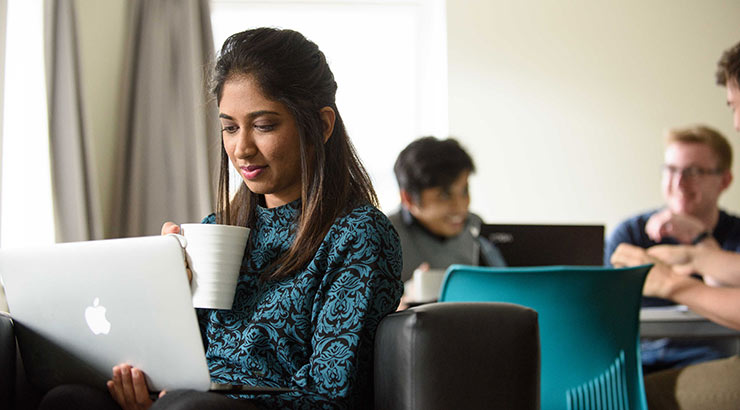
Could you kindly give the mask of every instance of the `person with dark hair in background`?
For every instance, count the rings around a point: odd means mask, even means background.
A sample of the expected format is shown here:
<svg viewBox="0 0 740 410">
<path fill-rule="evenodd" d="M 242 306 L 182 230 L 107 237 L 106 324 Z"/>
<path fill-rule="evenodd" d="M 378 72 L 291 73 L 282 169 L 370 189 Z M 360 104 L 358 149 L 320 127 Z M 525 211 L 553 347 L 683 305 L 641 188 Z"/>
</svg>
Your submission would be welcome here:
<svg viewBox="0 0 740 410">
<path fill-rule="evenodd" d="M 149 397 L 144 371 L 125 364 L 115 366 L 108 387 L 110 394 L 79 386 L 59 386 L 44 397 L 41 408 L 76 408 L 257 409 L 361 409 L 373 407 L 372 359 L 375 332 L 382 317 L 396 309 L 401 296 L 401 250 L 398 237 L 387 217 L 376 208 L 377 200 L 373 187 L 352 146 L 335 103 L 337 85 L 325 57 L 315 44 L 296 31 L 261 28 L 234 34 L 225 41 L 216 62 L 213 93 L 218 101 L 222 143 L 218 209 L 203 221 L 251 227 L 232 310 L 197 309 L 212 381 L 217 383 L 280 386 L 295 390 L 291 393 L 249 396 L 179 390 L 163 393 L 154 402 Z M 233 198 L 229 190 L 229 169 L 232 165 L 239 173 L 243 181 Z M 179 227 L 170 221 L 162 227 L 162 234 L 179 232 Z"/>
<path fill-rule="evenodd" d="M 735 329 L 740 329 L 740 253 L 722 249 L 711 235 L 702 235 L 693 239 L 690 244 L 668 245 L 658 245 L 645 249 L 629 244 L 619 244 L 611 258 L 611 263 L 617 266 L 631 266 L 649 262 L 655 264 L 647 276 L 643 291 L 645 295 L 668 299 L 681 304 L 717 323 Z M 698 410 L 727 410 L 740 408 L 740 356 L 736 355 L 729 358 L 715 360 L 650 374 L 644 379 L 649 408 L 653 410 L 671 409 Z M 727 88 L 727 103 L 733 114 L 734 128 L 740 132 L 740 42 L 724 52 L 718 64 L 717 84 Z M 694 273 L 702 275 L 703 281 L 692 277 Z"/>
<path fill-rule="evenodd" d="M 716 83 L 726 88 L 727 102 L 728 107 L 731 109 L 733 117 L 733 123 L 735 130 L 740 131 L 740 42 L 724 52 L 718 64 L 718 68 L 716 74 Z"/>
<path fill-rule="evenodd" d="M 482 219 L 469 211 L 470 197 L 468 186 L 468 178 L 475 169 L 472 159 L 456 140 L 451 138 L 443 140 L 428 136 L 414 141 L 401 151 L 393 167 L 400 190 L 401 209 L 389 217 L 400 237 L 403 253 L 402 281 L 408 282 L 415 270 L 444 269 L 453 264 L 496 266 L 505 266 L 505 262 L 499 250 L 485 238 L 479 236 Z"/>
</svg>

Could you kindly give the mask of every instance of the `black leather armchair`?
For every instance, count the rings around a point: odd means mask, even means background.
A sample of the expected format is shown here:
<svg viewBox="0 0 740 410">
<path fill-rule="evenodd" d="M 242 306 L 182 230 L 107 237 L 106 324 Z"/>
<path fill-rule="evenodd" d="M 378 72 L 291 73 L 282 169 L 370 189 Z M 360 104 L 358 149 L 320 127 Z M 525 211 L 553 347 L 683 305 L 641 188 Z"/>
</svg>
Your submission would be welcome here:
<svg viewBox="0 0 740 410">
<path fill-rule="evenodd" d="M 376 335 L 374 367 L 375 408 L 385 410 L 500 409 L 539 410 L 540 384 L 540 365 L 539 332 L 537 314 L 534 310 L 517 305 L 501 303 L 432 303 L 392 314 L 382 320 Z"/>
<path fill-rule="evenodd" d="M 15 393 L 16 365 L 16 344 L 13 331 L 12 322 L 7 314 L 0 312 L 0 404 L 4 408 L 4 404 L 13 403 Z"/>
<path fill-rule="evenodd" d="M 22 362 L 18 351 L 11 317 L 6 312 L 0 312 L 0 409 L 16 410 L 34 409 L 37 407 L 41 396 L 26 380 Z"/>
<path fill-rule="evenodd" d="M 539 410 L 539 341 L 537 313 L 530 309 L 515 305 L 499 303 L 435 303 L 392 314 L 382 320 L 376 336 L 374 372 L 375 384 L 375 408 L 383 410 L 492 409 Z M 41 395 L 26 382 L 18 356 L 11 318 L 0 312 L 0 409 L 34 409 Z"/>
</svg>

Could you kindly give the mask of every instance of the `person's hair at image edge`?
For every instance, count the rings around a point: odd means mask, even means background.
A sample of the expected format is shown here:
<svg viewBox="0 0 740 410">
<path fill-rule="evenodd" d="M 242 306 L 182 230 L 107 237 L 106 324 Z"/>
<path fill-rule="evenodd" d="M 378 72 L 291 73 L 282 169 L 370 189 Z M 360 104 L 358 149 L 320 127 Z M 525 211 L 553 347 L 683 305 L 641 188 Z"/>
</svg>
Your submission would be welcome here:
<svg viewBox="0 0 740 410">
<path fill-rule="evenodd" d="M 736 86 L 740 86 L 740 43 L 738 43 L 724 52 L 719 60 L 716 75 L 716 81 L 718 85 L 727 86 L 729 82 L 734 82 Z"/>
<path fill-rule="evenodd" d="M 394 172 L 400 189 L 407 191 L 418 202 L 423 189 L 439 187 L 447 189 L 463 171 L 475 172 L 475 167 L 472 159 L 468 154 L 454 138 L 440 140 L 431 136 L 426 136 L 411 142 L 398 156 L 394 165 Z"/>
<path fill-rule="evenodd" d="M 251 76 L 259 85 L 266 98 L 282 103 L 294 117 L 299 134 L 302 184 L 301 203 L 294 240 L 289 249 L 263 275 L 263 279 L 279 279 L 290 275 L 305 266 L 315 254 L 335 219 L 363 202 L 378 206 L 378 200 L 370 179 L 350 141 L 335 101 L 337 85 L 324 55 L 315 44 L 296 31 L 267 28 L 257 28 L 234 34 L 226 39 L 217 57 L 212 80 L 212 92 L 220 105 L 225 81 L 243 76 Z M 229 169 L 231 165 L 222 143 L 216 219 L 217 223 L 254 227 L 259 196 L 250 191 L 243 182 L 232 200 L 229 191 Z M 324 107 L 331 107 L 337 115 L 330 139 L 324 143 L 324 126 L 319 111 Z"/>
<path fill-rule="evenodd" d="M 714 129 L 703 125 L 696 125 L 688 127 L 671 129 L 666 134 L 666 146 L 675 143 L 690 143 L 703 144 L 709 147 L 715 155 L 717 159 L 717 171 L 725 171 L 730 169 L 732 165 L 733 154 L 731 145 L 728 141 L 721 133 Z"/>
</svg>

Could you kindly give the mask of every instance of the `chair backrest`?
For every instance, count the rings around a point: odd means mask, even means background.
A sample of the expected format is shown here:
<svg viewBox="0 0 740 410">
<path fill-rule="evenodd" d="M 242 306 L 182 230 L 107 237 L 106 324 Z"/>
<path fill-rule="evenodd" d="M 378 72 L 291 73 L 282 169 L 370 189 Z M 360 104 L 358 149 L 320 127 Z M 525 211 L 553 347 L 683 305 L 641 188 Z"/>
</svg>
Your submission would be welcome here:
<svg viewBox="0 0 740 410">
<path fill-rule="evenodd" d="M 639 352 L 639 312 L 642 286 L 650 265 L 619 269 L 600 267 L 578 267 L 558 266 L 540 267 L 494 268 L 453 265 L 448 269 L 441 289 L 440 302 L 489 301 L 513 303 L 529 307 L 537 311 L 539 315 L 541 355 L 541 405 L 544 410 L 647 409 Z"/>
</svg>

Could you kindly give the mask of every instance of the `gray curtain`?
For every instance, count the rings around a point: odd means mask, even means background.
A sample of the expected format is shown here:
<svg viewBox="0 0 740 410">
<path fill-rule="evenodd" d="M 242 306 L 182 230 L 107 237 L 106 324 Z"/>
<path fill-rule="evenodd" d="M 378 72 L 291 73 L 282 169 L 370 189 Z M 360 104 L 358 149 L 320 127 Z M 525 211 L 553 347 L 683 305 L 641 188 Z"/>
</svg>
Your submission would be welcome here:
<svg viewBox="0 0 740 410">
<path fill-rule="evenodd" d="M 220 150 L 220 142 L 215 104 L 207 93 L 207 77 L 213 58 L 213 45 L 208 0 L 131 0 L 130 33 L 124 71 L 124 96 L 117 176 L 114 192 L 111 226 L 112 236 L 117 237 L 158 234 L 163 222 L 170 220 L 180 223 L 198 221 L 213 210 L 214 184 Z"/>
<path fill-rule="evenodd" d="M 102 238 L 103 230 L 99 198 L 88 134 L 85 126 L 80 75 L 76 18 L 74 0 L 45 0 L 46 22 L 46 59 L 52 192 L 53 197 L 56 237 L 57 242 L 89 240 Z"/>
</svg>

